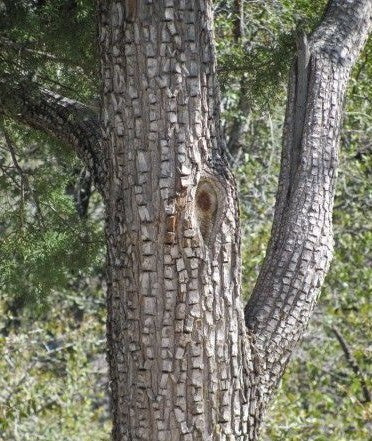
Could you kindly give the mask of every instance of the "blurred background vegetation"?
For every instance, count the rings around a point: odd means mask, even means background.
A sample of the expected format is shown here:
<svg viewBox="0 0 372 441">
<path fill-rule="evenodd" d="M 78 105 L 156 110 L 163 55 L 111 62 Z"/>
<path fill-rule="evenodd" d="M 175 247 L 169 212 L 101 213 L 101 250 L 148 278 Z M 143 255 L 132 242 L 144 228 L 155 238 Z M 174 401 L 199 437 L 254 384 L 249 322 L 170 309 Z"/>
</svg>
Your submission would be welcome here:
<svg viewBox="0 0 372 441">
<path fill-rule="evenodd" d="M 108 383 L 105 359 L 105 322 L 103 206 L 84 167 L 66 148 L 43 135 L 0 115 L 0 439 L 6 441 L 108 441 L 110 433 Z M 372 47 L 370 41 L 356 66 L 349 85 L 341 141 L 341 155 L 338 187 L 334 211 L 335 257 L 306 336 L 294 355 L 267 417 L 262 439 L 266 441 L 357 441 L 368 440 L 372 425 L 368 375 L 371 336 L 369 296 L 371 285 L 370 255 L 371 235 L 370 221 L 371 191 L 369 177 L 371 166 L 371 101 Z M 218 65 L 222 94 L 223 126 L 227 141 L 226 155 L 234 170 L 239 184 L 243 233 L 243 292 L 246 299 L 253 287 L 263 257 L 270 232 L 281 148 L 281 132 L 285 106 L 287 74 L 293 57 L 295 32 L 298 26 L 310 33 L 320 19 L 326 2 L 322 0 L 218 0 L 214 2 Z M 99 84 L 94 1 L 89 0 L 0 0 L 0 79 L 26 76 L 56 91 L 96 107 L 99 94 Z"/>
</svg>

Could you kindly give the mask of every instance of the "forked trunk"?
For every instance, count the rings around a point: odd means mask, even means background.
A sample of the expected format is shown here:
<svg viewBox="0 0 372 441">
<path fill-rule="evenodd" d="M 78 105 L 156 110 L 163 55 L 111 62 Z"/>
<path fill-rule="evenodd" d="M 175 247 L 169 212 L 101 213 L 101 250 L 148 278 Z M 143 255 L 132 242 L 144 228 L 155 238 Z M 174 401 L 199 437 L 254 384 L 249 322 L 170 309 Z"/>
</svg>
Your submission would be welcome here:
<svg viewBox="0 0 372 441">
<path fill-rule="evenodd" d="M 299 35 L 297 57 L 291 72 L 284 135 L 281 171 L 272 234 L 260 276 L 243 314 L 240 296 L 240 232 L 235 183 L 222 156 L 222 141 L 219 129 L 219 100 L 216 80 L 210 0 L 98 0 L 103 89 L 101 118 L 102 138 L 94 112 L 82 104 L 41 88 L 27 79 L 6 75 L 0 79 L 0 111 L 51 134 L 73 147 L 88 167 L 104 199 L 107 214 L 106 231 L 108 255 L 108 356 L 111 380 L 114 441 L 256 441 L 262 420 L 262 414 L 308 321 L 330 262 L 332 246 L 332 207 L 335 185 L 343 98 L 349 74 L 367 37 L 371 22 L 372 0 L 332 0 L 317 30 L 307 39 L 305 35 Z"/>
<path fill-rule="evenodd" d="M 350 70 L 368 34 L 371 0 L 332 1 L 322 23 L 307 43 L 306 35 L 299 36 L 297 58 L 291 74 L 279 188 L 271 241 L 258 282 L 245 311 L 245 322 L 240 296 L 240 231 L 235 183 L 222 156 L 222 141 L 219 129 L 219 96 L 216 80 L 211 11 L 211 2 L 206 0 L 148 0 L 139 1 L 107 0 L 99 2 L 103 90 L 102 128 L 107 174 L 105 193 L 107 212 L 108 272 L 108 355 L 113 396 L 114 440 L 173 441 L 252 441 L 257 439 L 263 411 L 284 370 L 294 346 L 304 331 L 331 259 L 332 239 L 331 216 L 336 174 L 338 142 L 343 97 Z"/>
</svg>

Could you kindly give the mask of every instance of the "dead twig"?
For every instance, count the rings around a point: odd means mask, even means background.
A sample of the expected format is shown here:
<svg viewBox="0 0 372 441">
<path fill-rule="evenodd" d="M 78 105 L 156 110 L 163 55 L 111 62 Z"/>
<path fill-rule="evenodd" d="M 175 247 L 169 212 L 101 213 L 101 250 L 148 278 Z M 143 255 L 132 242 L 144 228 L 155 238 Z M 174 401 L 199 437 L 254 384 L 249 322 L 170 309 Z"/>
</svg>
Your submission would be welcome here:
<svg viewBox="0 0 372 441">
<path fill-rule="evenodd" d="M 365 377 L 362 371 L 352 353 L 347 343 L 338 328 L 334 326 L 334 327 L 330 328 L 335 335 L 343 351 L 348 364 L 358 378 L 360 382 L 364 398 L 364 402 L 367 403 L 371 402 L 371 395 L 369 390 L 367 384 Z"/>
</svg>

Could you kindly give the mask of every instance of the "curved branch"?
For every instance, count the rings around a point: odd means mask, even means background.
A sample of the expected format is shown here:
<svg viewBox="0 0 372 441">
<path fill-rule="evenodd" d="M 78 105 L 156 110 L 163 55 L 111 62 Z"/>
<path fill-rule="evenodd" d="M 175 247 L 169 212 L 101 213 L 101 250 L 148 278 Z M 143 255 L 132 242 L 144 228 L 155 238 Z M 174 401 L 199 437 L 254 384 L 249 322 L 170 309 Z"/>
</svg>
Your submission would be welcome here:
<svg viewBox="0 0 372 441">
<path fill-rule="evenodd" d="M 75 150 L 80 159 L 86 164 L 93 176 L 97 188 L 102 191 L 104 185 L 105 171 L 103 153 L 101 146 L 101 137 L 98 117 L 95 112 L 85 105 L 77 101 L 63 97 L 41 87 L 34 82 L 25 80 L 15 81 L 8 75 L 4 75 L 0 80 L 0 111 L 23 123 L 47 133 Z"/>
<path fill-rule="evenodd" d="M 245 309 L 246 324 L 254 333 L 266 368 L 263 381 L 269 395 L 279 380 L 295 344 L 303 334 L 330 263 L 332 252 L 332 213 L 338 158 L 339 133 L 341 122 L 343 100 L 347 82 L 351 70 L 368 36 L 372 5 L 371 0 L 333 0 L 329 6 L 322 22 L 308 41 L 304 35 L 298 37 L 298 54 L 290 75 L 289 92 L 283 138 L 283 147 L 277 199 L 270 243 L 257 283 Z"/>
</svg>

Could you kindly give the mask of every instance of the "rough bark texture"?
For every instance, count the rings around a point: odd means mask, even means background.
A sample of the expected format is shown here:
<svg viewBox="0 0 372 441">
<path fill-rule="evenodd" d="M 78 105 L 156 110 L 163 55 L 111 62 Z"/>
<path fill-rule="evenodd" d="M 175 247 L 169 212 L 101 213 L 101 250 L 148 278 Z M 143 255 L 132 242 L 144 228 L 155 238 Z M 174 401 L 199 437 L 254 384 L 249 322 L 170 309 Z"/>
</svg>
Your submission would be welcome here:
<svg viewBox="0 0 372 441">
<path fill-rule="evenodd" d="M 43 131 L 53 136 L 74 149 L 79 157 L 87 166 L 91 172 L 98 189 L 102 191 L 106 178 L 105 165 L 101 143 L 101 135 L 98 115 L 91 109 L 82 103 L 62 96 L 46 89 L 26 79 L 21 79 L 17 81 L 9 75 L 0 79 L 0 111 L 32 127 Z"/>
<path fill-rule="evenodd" d="M 283 143 L 282 163 L 272 236 L 257 284 L 243 314 L 240 296 L 240 232 L 235 183 L 221 154 L 223 142 L 219 130 L 219 102 L 213 44 L 211 2 L 206 0 L 99 0 L 98 4 L 103 87 L 102 94 L 102 136 L 98 134 L 95 118 L 83 105 L 40 89 L 20 86 L 4 92 L 4 81 L 0 82 L 1 110 L 72 145 L 89 166 L 103 194 L 107 215 L 106 229 L 108 256 L 108 356 L 111 376 L 114 440 L 175 441 L 256 441 L 263 411 L 284 370 L 294 346 L 303 333 L 329 264 L 332 248 L 332 207 L 336 175 L 338 138 L 344 93 L 350 71 L 366 39 L 370 25 L 371 0 L 332 0 L 320 26 L 308 39 L 303 35 L 298 36 L 298 54 L 291 73 Z"/>
<path fill-rule="evenodd" d="M 322 23 L 308 40 L 304 35 L 298 35 L 298 55 L 291 72 L 283 141 L 282 161 L 272 233 L 265 260 L 253 293 L 245 309 L 246 325 L 254 333 L 264 364 L 263 393 L 269 397 L 282 374 L 294 347 L 307 324 L 329 266 L 332 253 L 332 212 L 338 162 L 339 133 L 346 85 L 351 70 L 367 37 L 371 22 L 372 1 L 368 0 L 334 0 L 329 4 Z"/>
<path fill-rule="evenodd" d="M 107 227 L 109 275 L 108 310 L 109 359 L 113 394 L 114 440 L 224 440 L 253 439 L 260 416 L 259 393 L 251 343 L 246 332 L 240 296 L 240 268 L 238 215 L 234 181 L 221 156 L 221 141 L 218 126 L 218 96 L 216 88 L 211 9 L 209 1 L 138 1 L 136 11 L 127 21 L 123 1 L 100 2 L 100 26 L 103 79 L 103 131 L 110 177 L 107 206 Z"/>
</svg>

